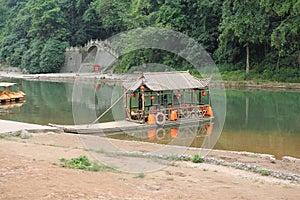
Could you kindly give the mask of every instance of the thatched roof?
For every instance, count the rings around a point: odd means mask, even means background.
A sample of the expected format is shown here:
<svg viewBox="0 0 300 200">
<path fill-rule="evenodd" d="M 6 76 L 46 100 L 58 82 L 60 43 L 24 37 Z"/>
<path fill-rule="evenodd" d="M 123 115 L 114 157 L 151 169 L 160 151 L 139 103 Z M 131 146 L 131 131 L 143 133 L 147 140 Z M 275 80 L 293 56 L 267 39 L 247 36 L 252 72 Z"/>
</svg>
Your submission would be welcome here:
<svg viewBox="0 0 300 200">
<path fill-rule="evenodd" d="M 183 71 L 177 72 L 178 71 L 174 72 L 150 72 L 144 73 L 139 77 L 137 81 L 129 83 L 124 84 L 125 88 L 129 90 L 130 91 L 134 91 L 138 89 L 139 87 L 143 85 L 153 91 L 177 90 L 184 89 L 201 89 L 205 88 L 209 85 L 210 79 L 204 79 L 200 80 L 194 77 L 187 71 Z"/>
</svg>

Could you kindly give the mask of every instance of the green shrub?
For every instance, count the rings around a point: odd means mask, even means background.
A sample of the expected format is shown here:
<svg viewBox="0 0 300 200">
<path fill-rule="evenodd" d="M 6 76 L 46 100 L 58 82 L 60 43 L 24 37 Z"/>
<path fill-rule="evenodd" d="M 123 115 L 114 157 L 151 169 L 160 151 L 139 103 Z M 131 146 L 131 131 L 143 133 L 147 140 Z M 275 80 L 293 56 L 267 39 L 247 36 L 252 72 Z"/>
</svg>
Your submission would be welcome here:
<svg viewBox="0 0 300 200">
<path fill-rule="evenodd" d="M 192 156 L 192 162 L 196 163 L 200 163 L 204 162 L 204 159 L 198 155 L 196 154 Z"/>
<path fill-rule="evenodd" d="M 269 176 L 270 175 L 270 171 L 265 169 L 261 169 L 259 170 L 255 170 L 255 172 L 259 173 L 263 176 Z"/>
<path fill-rule="evenodd" d="M 245 80 L 245 72 L 240 70 L 236 70 L 238 71 L 226 71 L 221 73 L 222 78 L 223 80 L 232 81 L 241 81 Z"/>
<path fill-rule="evenodd" d="M 90 171 L 98 171 L 102 168 L 101 167 L 97 162 L 90 162 L 87 156 L 82 156 L 82 155 L 77 158 L 73 158 L 70 160 L 64 159 L 66 158 L 61 158 L 60 161 L 61 162 L 60 166 L 73 169 L 78 169 Z"/>
<path fill-rule="evenodd" d="M 299 69 L 296 69 L 288 67 L 286 68 L 282 68 L 278 71 L 274 72 L 273 77 L 272 75 L 272 79 L 273 81 L 286 82 L 300 82 L 300 76 Z"/>
</svg>

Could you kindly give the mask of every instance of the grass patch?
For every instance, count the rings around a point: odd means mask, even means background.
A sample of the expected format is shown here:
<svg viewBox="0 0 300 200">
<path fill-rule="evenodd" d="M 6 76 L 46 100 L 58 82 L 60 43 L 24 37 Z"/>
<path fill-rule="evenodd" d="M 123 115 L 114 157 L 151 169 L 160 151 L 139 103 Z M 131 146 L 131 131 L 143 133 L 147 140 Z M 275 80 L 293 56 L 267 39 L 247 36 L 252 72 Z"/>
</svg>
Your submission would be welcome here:
<svg viewBox="0 0 300 200">
<path fill-rule="evenodd" d="M 249 157 L 254 158 L 258 158 L 258 155 L 256 154 L 252 154 L 250 155 L 249 156 Z"/>
<path fill-rule="evenodd" d="M 82 155 L 77 158 L 73 158 L 69 160 L 64 158 L 59 159 L 60 161 L 60 166 L 67 168 L 75 169 L 79 169 L 88 171 L 92 171 L 109 170 L 114 170 L 114 168 L 109 166 L 104 165 L 100 165 L 96 162 L 95 161 L 93 162 L 90 161 L 87 156 L 84 156 Z"/>
<path fill-rule="evenodd" d="M 144 173 L 140 173 L 136 175 L 135 178 L 144 178 L 145 176 L 145 174 Z"/>
<path fill-rule="evenodd" d="M 262 170 L 255 170 L 255 172 L 259 173 L 263 176 L 269 176 L 270 175 L 270 171 L 265 169 L 260 169 Z"/>
<path fill-rule="evenodd" d="M 200 163 L 204 162 L 204 159 L 198 155 L 196 154 L 192 156 L 192 162 L 196 163 Z"/>
<path fill-rule="evenodd" d="M 243 170 L 243 167 L 241 166 L 235 166 L 236 169 Z"/>
<path fill-rule="evenodd" d="M 15 134 L 16 137 L 20 137 L 21 135 L 21 131 L 17 131 Z"/>
</svg>

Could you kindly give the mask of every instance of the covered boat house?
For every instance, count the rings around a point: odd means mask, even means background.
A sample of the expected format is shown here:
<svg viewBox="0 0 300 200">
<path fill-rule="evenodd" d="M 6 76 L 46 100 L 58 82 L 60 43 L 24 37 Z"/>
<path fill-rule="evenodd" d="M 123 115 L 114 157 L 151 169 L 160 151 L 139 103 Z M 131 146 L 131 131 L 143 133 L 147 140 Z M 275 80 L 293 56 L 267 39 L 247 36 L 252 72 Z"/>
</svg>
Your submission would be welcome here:
<svg viewBox="0 0 300 200">
<path fill-rule="evenodd" d="M 18 91 L 16 92 L 11 91 L 11 87 L 18 85 L 16 84 L 18 83 L 1 82 L 0 83 L 0 103 L 15 102 L 19 101 L 20 102 L 25 101 L 27 95 L 18 88 Z"/>
<path fill-rule="evenodd" d="M 143 73 L 134 83 L 127 83 L 123 85 L 126 90 L 125 100 L 126 114 L 126 120 L 144 123 L 162 125 L 169 122 L 180 121 L 187 119 L 189 120 L 202 121 L 206 119 L 211 119 L 213 116 L 212 109 L 210 104 L 209 87 L 210 79 L 198 79 L 194 77 L 187 71 L 176 72 L 153 72 Z"/>
</svg>

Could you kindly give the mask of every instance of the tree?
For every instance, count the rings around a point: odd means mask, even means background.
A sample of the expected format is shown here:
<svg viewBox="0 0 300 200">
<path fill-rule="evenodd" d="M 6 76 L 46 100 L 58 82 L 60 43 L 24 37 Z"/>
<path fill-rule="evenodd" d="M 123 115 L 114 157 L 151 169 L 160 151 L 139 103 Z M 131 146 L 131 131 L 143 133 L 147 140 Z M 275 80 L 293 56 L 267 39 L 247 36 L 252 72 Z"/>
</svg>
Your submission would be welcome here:
<svg viewBox="0 0 300 200">
<path fill-rule="evenodd" d="M 222 9 L 222 21 L 220 27 L 221 34 L 219 37 L 219 51 L 225 51 L 228 45 L 230 47 L 230 43 L 234 43 L 236 39 L 240 45 L 246 49 L 246 73 L 249 73 L 250 69 L 250 45 L 260 44 L 264 42 L 265 38 L 266 29 L 265 14 L 264 9 L 261 8 L 258 1 L 247 0 L 243 1 L 235 0 L 225 0 Z"/>
<path fill-rule="evenodd" d="M 266 11 L 271 13 L 271 14 L 276 16 L 277 23 L 275 27 L 272 27 L 271 38 L 271 45 L 277 49 L 278 53 L 278 57 L 276 67 L 277 71 L 279 71 L 279 67 L 280 59 L 281 58 L 288 55 L 296 54 L 295 58 L 294 63 L 297 63 L 297 58 L 300 58 L 300 25 L 299 27 L 300 21 L 300 0 L 290 0 L 276 1 L 264 0 L 260 3 L 266 10 Z M 300 59 L 298 63 L 300 65 Z"/>
<path fill-rule="evenodd" d="M 7 59 L 7 60 L 11 66 L 18 67 L 21 65 L 21 62 L 23 54 L 27 49 L 28 40 L 26 39 L 22 39 L 20 40 L 19 40 L 10 48 L 14 50 L 13 51 Z"/>
<path fill-rule="evenodd" d="M 101 27 L 99 27 L 99 31 L 100 33 L 100 29 L 102 34 L 99 39 L 105 39 L 113 35 L 121 32 L 127 30 L 126 25 L 126 21 L 125 23 L 124 19 L 130 7 L 130 1 L 110 0 L 95 0 L 95 2 L 91 5 L 96 13 L 97 14 L 97 18 L 99 19 L 101 23 Z"/>
<path fill-rule="evenodd" d="M 218 47 L 217 39 L 220 33 L 218 29 L 220 23 L 222 12 L 222 0 L 201 0 L 203 1 L 193 0 L 194 1 L 185 0 L 185 4 L 186 4 L 185 8 L 189 24 L 189 28 L 186 31 L 189 36 L 193 38 L 201 44 L 209 53 L 213 54 Z"/>
<path fill-rule="evenodd" d="M 90 3 L 94 1 L 92 0 L 60 0 L 60 5 L 61 9 L 64 14 L 64 19 L 67 23 L 66 22 L 66 27 L 69 33 L 69 34 L 66 40 L 70 43 L 71 46 L 80 46 L 82 45 L 91 38 L 89 33 L 90 29 L 89 28 L 91 24 L 85 22 L 87 22 L 84 18 L 84 13 L 88 10 Z"/>
<path fill-rule="evenodd" d="M 67 29 L 65 28 L 67 24 L 64 17 L 64 14 L 59 6 L 59 0 L 50 0 L 46 1 L 42 0 L 29 0 L 27 4 L 26 3 L 26 8 L 29 12 L 32 18 L 32 25 L 29 31 L 29 36 L 30 36 L 36 39 L 46 40 L 49 38 L 54 38 L 63 41 L 67 40 L 69 33 Z"/>
<path fill-rule="evenodd" d="M 172 1 L 165 1 L 159 8 L 159 9 L 156 14 L 156 23 L 157 25 L 183 32 L 186 31 L 189 24 L 189 22 L 187 18 L 187 13 L 184 12 L 185 5 L 182 0 L 176 0 Z"/>
<path fill-rule="evenodd" d="M 39 67 L 39 73 L 55 73 L 59 72 L 61 67 L 64 62 L 65 57 L 64 56 L 64 51 L 68 44 L 64 42 L 64 43 L 61 42 L 55 39 L 50 38 L 45 44 L 42 51 L 41 51 Z"/>
<path fill-rule="evenodd" d="M 22 61 L 21 64 L 22 68 L 24 68 L 30 73 L 40 73 L 40 58 L 41 52 L 43 48 L 43 41 L 39 40 L 36 40 L 32 41 L 29 48 L 24 54 L 22 57 Z"/>
<path fill-rule="evenodd" d="M 156 22 L 155 15 L 156 11 L 158 10 L 160 6 L 160 2 L 155 0 L 132 0 L 130 6 L 129 12 L 125 15 L 124 21 L 126 22 L 126 26 L 129 30 L 131 29 L 149 26 L 155 26 L 155 20 Z"/>
<path fill-rule="evenodd" d="M 23 10 L 25 6 L 25 1 L 20 1 L 16 2 L 11 0 L 4 3 L 0 1 L 0 6 L 3 6 L 6 14 L 3 14 L 4 20 L 2 23 L 2 28 L 0 25 L 0 61 L 12 62 L 11 65 L 16 66 L 21 61 L 15 59 L 21 58 L 21 55 L 27 47 L 29 43 L 27 39 L 27 32 L 29 28 L 28 24 L 30 24 L 29 20 L 28 15 L 24 15 Z"/>
<path fill-rule="evenodd" d="M 14 18 L 25 5 L 26 4 L 26 0 L 0 0 L 0 39 L 9 32 L 8 27 L 10 24 L 14 25 L 10 20 Z"/>
</svg>

